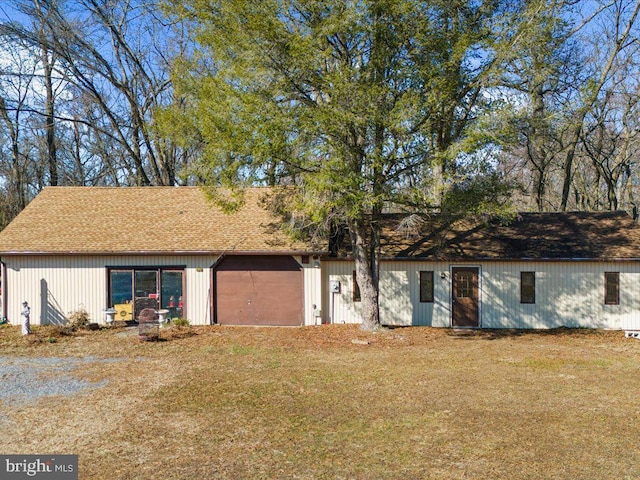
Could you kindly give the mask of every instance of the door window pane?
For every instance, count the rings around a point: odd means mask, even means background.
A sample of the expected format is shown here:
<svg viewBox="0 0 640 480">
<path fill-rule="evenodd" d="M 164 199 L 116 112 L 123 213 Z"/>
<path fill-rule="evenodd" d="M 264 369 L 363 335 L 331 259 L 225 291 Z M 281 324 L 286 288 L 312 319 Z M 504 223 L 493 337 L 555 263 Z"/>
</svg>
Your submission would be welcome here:
<svg viewBox="0 0 640 480">
<path fill-rule="evenodd" d="M 169 318 L 183 318 L 184 305 L 183 301 L 184 297 L 183 286 L 183 271 L 161 271 L 161 304 L 163 309 L 169 309 Z"/>
<path fill-rule="evenodd" d="M 138 270 L 134 274 L 134 280 L 135 298 L 134 302 L 135 316 L 137 320 L 141 311 L 146 308 L 157 310 L 158 307 L 157 271 L 153 270 L 152 271 Z"/>
<path fill-rule="evenodd" d="M 123 304 L 130 303 L 133 298 L 133 294 L 132 271 L 129 270 L 125 271 L 110 271 L 110 290 L 111 294 L 110 303 L 111 307 L 118 304 Z"/>
<path fill-rule="evenodd" d="M 456 298 L 473 298 L 473 273 L 466 271 L 457 272 L 456 285 Z"/>
<path fill-rule="evenodd" d="M 146 297 L 157 298 L 157 275 L 156 271 L 135 271 L 135 287 L 136 297 Z"/>
</svg>

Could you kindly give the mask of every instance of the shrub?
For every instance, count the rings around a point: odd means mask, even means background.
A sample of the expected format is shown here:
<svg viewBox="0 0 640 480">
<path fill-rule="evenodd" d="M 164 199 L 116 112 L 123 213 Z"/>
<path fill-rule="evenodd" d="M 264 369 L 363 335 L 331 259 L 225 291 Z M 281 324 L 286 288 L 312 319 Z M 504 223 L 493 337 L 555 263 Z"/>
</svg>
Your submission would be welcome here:
<svg viewBox="0 0 640 480">
<path fill-rule="evenodd" d="M 76 310 L 70 313 L 68 317 L 66 326 L 74 331 L 80 328 L 86 328 L 90 321 L 90 316 L 88 312 L 82 306 Z"/>
<path fill-rule="evenodd" d="M 171 320 L 171 321 L 174 326 L 189 326 L 190 324 L 189 320 L 185 318 L 175 318 Z"/>
</svg>

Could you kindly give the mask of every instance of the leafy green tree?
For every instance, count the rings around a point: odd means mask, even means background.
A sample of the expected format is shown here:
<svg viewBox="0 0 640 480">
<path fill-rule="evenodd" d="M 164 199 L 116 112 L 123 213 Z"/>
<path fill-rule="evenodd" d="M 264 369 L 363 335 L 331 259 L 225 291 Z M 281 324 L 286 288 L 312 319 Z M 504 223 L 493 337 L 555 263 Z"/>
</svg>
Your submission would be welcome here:
<svg viewBox="0 0 640 480">
<path fill-rule="evenodd" d="M 490 162 L 486 162 L 488 138 L 477 126 L 493 100 L 486 88 L 492 80 L 491 70 L 510 36 L 504 33 L 520 2 L 457 0 L 351 0 L 167 0 L 167 13 L 191 28 L 199 45 L 192 58 L 178 61 L 173 79 L 180 103 L 159 118 L 165 132 L 185 141 L 204 142 L 205 153 L 194 173 L 201 182 L 232 187 L 259 182 L 276 185 L 297 185 L 285 190 L 288 210 L 297 212 L 297 222 L 329 229 L 337 224 L 347 226 L 362 300 L 363 328 L 374 329 L 379 325 L 378 290 L 381 221 L 387 210 L 473 212 L 486 208 L 500 193 Z"/>
</svg>

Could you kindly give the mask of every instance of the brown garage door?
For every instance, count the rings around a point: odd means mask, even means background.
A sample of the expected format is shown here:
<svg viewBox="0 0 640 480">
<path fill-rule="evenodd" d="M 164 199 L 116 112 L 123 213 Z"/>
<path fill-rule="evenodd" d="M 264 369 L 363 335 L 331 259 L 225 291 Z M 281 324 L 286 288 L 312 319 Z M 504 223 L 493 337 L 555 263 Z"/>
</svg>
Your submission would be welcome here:
<svg viewBox="0 0 640 480">
<path fill-rule="evenodd" d="M 220 324 L 229 325 L 270 325 L 295 326 L 303 324 L 303 274 L 300 265 L 290 256 L 227 256 L 214 270 L 216 322 Z"/>
</svg>

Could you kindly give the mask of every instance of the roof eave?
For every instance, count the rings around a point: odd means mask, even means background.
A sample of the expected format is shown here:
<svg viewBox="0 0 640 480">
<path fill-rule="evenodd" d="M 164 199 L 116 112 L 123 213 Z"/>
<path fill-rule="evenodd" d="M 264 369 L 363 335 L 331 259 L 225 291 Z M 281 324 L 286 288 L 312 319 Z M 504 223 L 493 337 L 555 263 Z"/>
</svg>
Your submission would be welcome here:
<svg viewBox="0 0 640 480">
<path fill-rule="evenodd" d="M 111 256 L 115 255 L 132 256 L 147 256 L 190 255 L 200 256 L 205 255 L 302 255 L 319 256 L 326 255 L 328 251 L 321 251 L 305 249 L 303 250 L 143 250 L 138 250 L 116 251 L 108 250 L 100 251 L 96 250 L 88 251 L 75 250 L 59 251 L 8 251 L 0 252 L 0 256 L 55 256 L 59 255 L 78 256 Z"/>
<path fill-rule="evenodd" d="M 566 257 L 559 258 L 543 257 L 539 258 L 531 257 L 522 257 L 518 258 L 514 257 L 507 258 L 483 257 L 446 257 L 441 258 L 408 256 L 382 256 L 380 261 L 412 261 L 435 262 L 455 262 L 460 263 L 467 262 L 635 262 L 640 261 L 640 257 L 627 257 L 575 258 Z M 329 261 L 353 261 L 353 257 L 349 256 L 341 257 L 336 257 L 326 256 L 322 259 Z"/>
</svg>

